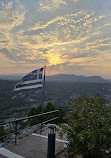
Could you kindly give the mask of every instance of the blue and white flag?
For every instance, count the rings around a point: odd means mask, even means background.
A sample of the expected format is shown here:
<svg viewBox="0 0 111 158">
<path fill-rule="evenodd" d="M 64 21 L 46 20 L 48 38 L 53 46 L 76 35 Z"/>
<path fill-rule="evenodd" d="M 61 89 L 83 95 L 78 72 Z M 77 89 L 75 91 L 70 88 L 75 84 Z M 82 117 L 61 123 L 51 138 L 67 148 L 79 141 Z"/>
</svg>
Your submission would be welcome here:
<svg viewBox="0 0 111 158">
<path fill-rule="evenodd" d="M 37 69 L 29 73 L 19 81 L 16 85 L 14 89 L 14 91 L 27 90 L 31 90 L 36 89 L 37 91 L 42 89 L 43 87 L 44 77 L 43 76 L 44 66 L 43 68 Z"/>
</svg>

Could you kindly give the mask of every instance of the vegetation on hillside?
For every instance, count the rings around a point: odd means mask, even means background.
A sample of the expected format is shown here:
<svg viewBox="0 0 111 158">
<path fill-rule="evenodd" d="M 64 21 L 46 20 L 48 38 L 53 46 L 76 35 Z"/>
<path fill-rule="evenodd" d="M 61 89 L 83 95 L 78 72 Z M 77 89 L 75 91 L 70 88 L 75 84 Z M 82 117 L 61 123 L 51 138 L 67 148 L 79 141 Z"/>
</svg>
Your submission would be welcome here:
<svg viewBox="0 0 111 158">
<path fill-rule="evenodd" d="M 26 91 L 28 92 L 23 91 L 17 92 L 13 92 L 14 86 L 16 85 L 17 81 L 0 80 L 0 122 L 2 122 L 10 118 L 18 118 L 22 117 L 27 116 L 27 115 L 29 111 L 32 107 L 36 107 L 42 104 L 42 92 L 41 90 L 38 94 L 36 91 Z M 79 83 L 71 82 L 67 83 L 51 82 L 46 82 L 45 93 L 45 103 L 51 102 L 52 103 L 58 107 L 61 105 L 66 109 L 67 101 L 68 103 L 69 99 L 74 99 L 80 96 L 85 95 L 89 96 L 93 96 L 97 93 L 100 93 L 102 97 L 105 101 L 105 103 L 109 103 L 111 100 L 110 98 L 111 92 L 107 90 L 110 89 L 110 83 L 83 83 L 77 82 Z"/>
<path fill-rule="evenodd" d="M 6 132 L 3 127 L 4 126 L 0 126 L 0 137 L 4 136 L 6 133 Z M 0 138 L 0 141 L 3 141 L 3 138 Z"/>
<path fill-rule="evenodd" d="M 58 122 L 60 123 L 64 121 L 65 113 L 65 111 L 62 106 L 56 107 L 58 106 L 55 106 L 51 103 L 50 102 L 46 104 L 43 109 L 43 113 L 46 113 L 51 111 L 58 110 L 58 112 L 45 115 L 44 115 L 42 119 L 44 119 L 42 121 L 50 120 L 51 119 L 55 117 L 59 117 L 59 120 L 57 121 L 58 120 L 53 121 L 57 123 Z M 31 108 L 31 109 L 28 114 L 28 116 L 31 116 L 36 115 L 42 113 L 42 107 L 40 104 L 39 106 L 35 108 L 36 107 Z M 37 116 L 39 117 L 34 118 L 30 120 L 29 120 L 31 125 L 32 125 L 36 124 L 41 123 L 41 116 Z"/>
<path fill-rule="evenodd" d="M 70 156 L 72 156 L 77 155 L 75 154 L 81 155 L 85 158 L 101 158 L 105 156 L 106 154 L 105 150 L 110 150 L 111 146 L 111 108 L 105 108 L 102 100 L 100 96 L 98 95 L 94 96 L 96 97 L 88 97 L 84 96 L 80 97 L 74 101 L 70 102 L 70 106 L 72 106 L 72 110 L 71 114 L 67 116 L 68 123 L 67 125 L 63 125 L 63 129 L 62 134 L 65 133 L 67 133 L 67 137 L 69 142 L 68 147 L 68 152 Z"/>
</svg>

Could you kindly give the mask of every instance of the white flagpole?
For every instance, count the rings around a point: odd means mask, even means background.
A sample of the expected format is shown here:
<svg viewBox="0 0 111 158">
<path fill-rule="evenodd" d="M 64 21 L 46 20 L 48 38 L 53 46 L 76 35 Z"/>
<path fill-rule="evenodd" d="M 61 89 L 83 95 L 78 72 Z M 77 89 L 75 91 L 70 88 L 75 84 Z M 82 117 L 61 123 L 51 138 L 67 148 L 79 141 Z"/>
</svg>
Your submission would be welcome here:
<svg viewBox="0 0 111 158">
<path fill-rule="evenodd" d="M 46 66 L 44 66 L 44 74 L 43 87 L 43 109 L 44 107 L 44 97 L 45 85 L 45 76 L 46 70 Z"/>
<path fill-rule="evenodd" d="M 42 134 L 42 129 L 43 123 L 42 125 L 43 120 L 43 116 L 44 104 L 44 97 L 45 85 L 45 76 L 46 70 L 46 66 L 44 66 L 43 70 L 44 68 L 43 75 L 44 79 L 43 80 L 43 93 L 42 106 L 42 110 L 41 123 L 41 132 Z"/>
</svg>

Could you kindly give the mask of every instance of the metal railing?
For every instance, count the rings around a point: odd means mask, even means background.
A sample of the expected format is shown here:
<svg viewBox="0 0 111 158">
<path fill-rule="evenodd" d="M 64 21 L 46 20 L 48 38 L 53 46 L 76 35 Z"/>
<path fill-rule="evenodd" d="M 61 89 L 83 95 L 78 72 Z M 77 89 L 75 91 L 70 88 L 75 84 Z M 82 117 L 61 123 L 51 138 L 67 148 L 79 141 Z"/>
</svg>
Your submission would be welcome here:
<svg viewBox="0 0 111 158">
<path fill-rule="evenodd" d="M 58 119 L 59 117 L 58 116 L 51 118 L 47 120 L 44 120 L 44 116 L 47 115 L 59 112 L 59 110 L 56 110 L 52 111 L 44 113 L 31 116 L 27 117 L 19 118 L 14 120 L 1 123 L 0 122 L 0 126 L 2 126 L 2 127 L 6 124 L 11 124 L 9 123 L 13 124 L 12 123 L 16 126 L 15 127 L 13 132 L 9 132 L 6 134 L 2 136 L 0 136 L 0 139 L 2 139 L 13 134 L 15 134 L 15 141 L 14 139 L 16 145 L 17 143 L 17 137 L 18 133 L 29 128 L 33 127 L 34 125 L 30 126 L 30 125 L 26 128 L 19 129 L 18 126 L 19 125 L 21 121 L 28 120 L 27 122 L 31 119 L 38 117 L 42 118 L 41 119 L 41 122 L 37 123 L 36 125 L 42 125 L 40 127 L 40 131 L 42 131 L 43 124 L 45 124 L 49 122 L 51 122 Z"/>
</svg>

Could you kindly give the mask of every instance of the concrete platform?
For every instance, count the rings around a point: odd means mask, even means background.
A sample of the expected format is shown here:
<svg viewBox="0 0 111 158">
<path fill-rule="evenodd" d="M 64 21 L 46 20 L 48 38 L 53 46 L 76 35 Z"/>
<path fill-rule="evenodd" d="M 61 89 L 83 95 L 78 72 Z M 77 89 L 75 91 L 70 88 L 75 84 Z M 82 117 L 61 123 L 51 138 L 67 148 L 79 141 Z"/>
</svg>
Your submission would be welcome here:
<svg viewBox="0 0 111 158">
<path fill-rule="evenodd" d="M 47 148 L 48 140 L 47 138 L 48 134 L 48 130 L 42 133 L 42 135 L 37 134 L 33 134 L 22 139 L 17 142 L 17 145 L 12 144 L 10 145 L 5 146 L 4 148 L 8 150 L 9 151 L 10 151 L 15 154 L 17 154 L 17 157 L 18 158 L 19 158 L 18 156 L 19 154 L 20 158 L 47 158 Z M 66 142 L 66 140 L 62 140 L 58 139 L 56 141 L 55 148 L 55 154 L 57 154 L 63 150 L 64 149 L 64 145 Z M 16 158 L 16 157 L 10 156 L 8 153 L 8 158 Z M 1 155 L 0 154 L 0 158 L 6 158 L 5 156 Z M 58 134 L 57 137 L 58 138 Z"/>
<path fill-rule="evenodd" d="M 6 158 L 4 155 L 3 157 L 0 153 L 0 158 Z"/>
</svg>

